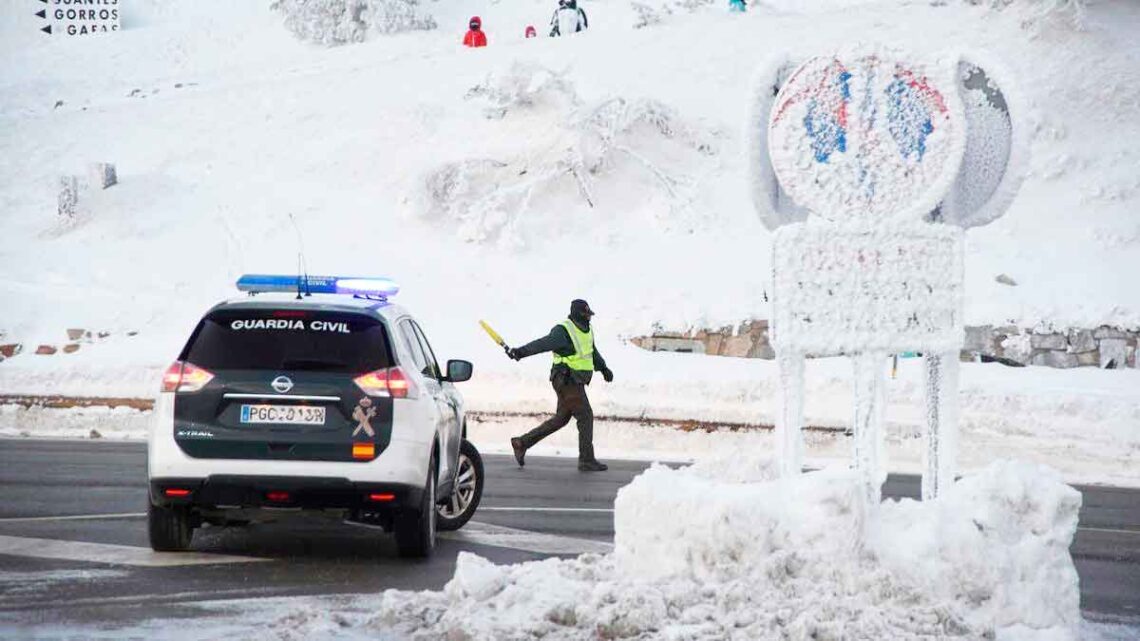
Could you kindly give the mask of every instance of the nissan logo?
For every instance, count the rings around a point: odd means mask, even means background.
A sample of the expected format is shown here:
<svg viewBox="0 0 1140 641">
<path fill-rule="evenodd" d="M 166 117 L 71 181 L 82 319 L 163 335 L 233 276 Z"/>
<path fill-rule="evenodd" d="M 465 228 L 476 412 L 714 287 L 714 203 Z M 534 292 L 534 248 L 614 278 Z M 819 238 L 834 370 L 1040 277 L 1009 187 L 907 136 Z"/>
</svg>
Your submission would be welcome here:
<svg viewBox="0 0 1140 641">
<path fill-rule="evenodd" d="M 294 385 L 291 379 L 285 376 L 279 376 L 270 383 L 272 388 L 279 393 L 285 393 L 291 390 Z"/>
</svg>

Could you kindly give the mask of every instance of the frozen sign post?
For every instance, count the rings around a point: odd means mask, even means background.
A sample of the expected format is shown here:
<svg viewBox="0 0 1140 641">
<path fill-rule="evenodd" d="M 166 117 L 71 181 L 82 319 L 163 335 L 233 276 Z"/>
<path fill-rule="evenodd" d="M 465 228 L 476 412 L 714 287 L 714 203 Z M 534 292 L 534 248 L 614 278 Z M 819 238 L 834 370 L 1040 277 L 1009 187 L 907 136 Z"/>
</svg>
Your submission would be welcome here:
<svg viewBox="0 0 1140 641">
<path fill-rule="evenodd" d="M 926 375 L 926 438 L 922 498 L 933 499 L 954 479 L 957 434 L 958 356 L 963 340 L 963 229 L 992 221 L 1006 209 L 1020 181 L 1021 133 L 1005 94 L 983 68 L 962 56 L 941 64 L 909 60 L 892 52 L 876 51 L 814 57 L 799 65 L 773 64 L 757 87 L 752 157 L 754 201 L 765 224 L 773 231 L 773 340 L 781 376 L 782 406 L 775 425 L 783 475 L 798 474 L 802 464 L 803 381 L 805 357 L 844 355 L 853 359 L 855 459 L 868 501 L 878 503 L 885 475 L 883 420 L 886 356 L 905 350 L 924 354 Z"/>
</svg>

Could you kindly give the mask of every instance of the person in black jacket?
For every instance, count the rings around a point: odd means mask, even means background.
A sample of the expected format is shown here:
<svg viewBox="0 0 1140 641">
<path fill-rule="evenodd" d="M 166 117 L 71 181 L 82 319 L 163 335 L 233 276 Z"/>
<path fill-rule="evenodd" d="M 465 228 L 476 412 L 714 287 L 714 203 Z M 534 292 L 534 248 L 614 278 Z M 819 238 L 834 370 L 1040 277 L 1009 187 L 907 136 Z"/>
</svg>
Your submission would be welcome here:
<svg viewBox="0 0 1140 641">
<path fill-rule="evenodd" d="M 606 382 L 612 382 L 614 376 L 595 345 L 590 320 L 594 313 L 585 300 L 577 299 L 572 302 L 568 320 L 554 326 L 548 335 L 520 347 L 507 349 L 508 356 L 515 360 L 546 352 L 552 352 L 554 356 L 550 379 L 557 397 L 557 406 L 555 415 L 527 433 L 510 441 L 516 460 L 520 466 L 524 466 L 526 450 L 569 423 L 571 417 L 575 418 L 579 435 L 579 460 L 578 467 L 580 471 L 604 471 L 608 467 L 596 460 L 592 444 L 593 414 L 586 392 L 594 371 L 601 372 Z"/>
</svg>

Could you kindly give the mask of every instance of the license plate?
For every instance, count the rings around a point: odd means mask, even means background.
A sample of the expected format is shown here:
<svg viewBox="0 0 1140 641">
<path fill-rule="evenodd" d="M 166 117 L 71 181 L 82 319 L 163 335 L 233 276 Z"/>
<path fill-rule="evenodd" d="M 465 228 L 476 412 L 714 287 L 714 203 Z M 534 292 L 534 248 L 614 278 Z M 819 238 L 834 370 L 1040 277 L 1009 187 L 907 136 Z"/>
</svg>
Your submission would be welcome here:
<svg viewBox="0 0 1140 641">
<path fill-rule="evenodd" d="M 280 405 L 242 405 L 240 422 L 250 424 L 284 424 L 323 425 L 325 421 L 326 407 Z"/>
</svg>

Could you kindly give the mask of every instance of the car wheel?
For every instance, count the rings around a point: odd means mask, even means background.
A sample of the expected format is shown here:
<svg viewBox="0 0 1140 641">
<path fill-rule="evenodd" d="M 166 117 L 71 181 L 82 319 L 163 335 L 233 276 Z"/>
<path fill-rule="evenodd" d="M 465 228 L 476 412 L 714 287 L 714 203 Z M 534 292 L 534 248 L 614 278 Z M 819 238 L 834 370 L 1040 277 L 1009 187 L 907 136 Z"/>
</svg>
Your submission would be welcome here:
<svg viewBox="0 0 1140 641">
<path fill-rule="evenodd" d="M 154 505 L 148 502 L 148 526 L 149 542 L 154 551 L 184 551 L 188 549 L 193 535 L 189 512 L 184 508 L 167 508 Z"/>
<path fill-rule="evenodd" d="M 398 551 L 401 557 L 416 558 L 425 558 L 431 556 L 435 546 L 437 523 L 437 513 L 434 507 L 436 500 L 437 471 L 438 465 L 434 454 L 429 465 L 429 471 L 419 510 L 409 510 L 398 515 L 395 524 L 395 534 Z"/>
<path fill-rule="evenodd" d="M 439 514 L 438 526 L 440 530 L 449 531 L 457 530 L 470 520 L 480 503 L 484 484 L 484 469 L 480 454 L 472 443 L 464 439 L 461 444 L 457 466 L 456 478 L 452 495 L 437 507 Z"/>
</svg>

